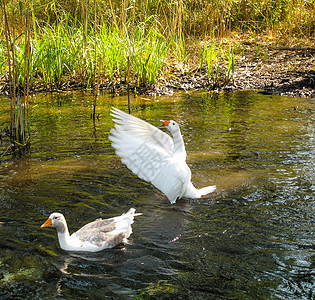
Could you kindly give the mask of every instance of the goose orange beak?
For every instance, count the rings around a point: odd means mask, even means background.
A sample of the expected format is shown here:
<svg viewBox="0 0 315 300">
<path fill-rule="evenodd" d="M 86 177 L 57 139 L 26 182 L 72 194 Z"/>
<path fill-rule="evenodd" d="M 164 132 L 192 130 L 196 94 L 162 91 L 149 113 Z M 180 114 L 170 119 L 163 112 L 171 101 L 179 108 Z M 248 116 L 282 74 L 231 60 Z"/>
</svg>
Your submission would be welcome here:
<svg viewBox="0 0 315 300">
<path fill-rule="evenodd" d="M 41 225 L 41 228 L 46 227 L 52 226 L 52 222 L 50 218 L 49 217 L 45 223 Z"/>
<path fill-rule="evenodd" d="M 168 126 L 170 122 L 170 120 L 159 120 L 166 126 Z"/>
</svg>

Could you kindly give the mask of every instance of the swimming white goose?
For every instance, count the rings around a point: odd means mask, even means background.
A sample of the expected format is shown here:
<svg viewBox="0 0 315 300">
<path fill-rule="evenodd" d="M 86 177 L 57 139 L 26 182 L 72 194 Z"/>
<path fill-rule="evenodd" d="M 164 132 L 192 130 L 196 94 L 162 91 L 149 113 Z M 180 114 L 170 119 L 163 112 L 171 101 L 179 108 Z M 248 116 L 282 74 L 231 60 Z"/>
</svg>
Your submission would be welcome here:
<svg viewBox="0 0 315 300">
<path fill-rule="evenodd" d="M 184 142 L 180 130 L 179 125 L 173 120 L 166 121 L 160 120 L 172 134 L 173 139 L 167 134 L 150 124 L 140 119 L 113 107 L 110 114 L 114 117 L 115 127 L 111 129 L 109 138 L 112 142 L 112 146 L 116 150 L 116 154 L 121 157 L 122 162 L 135 174 L 144 180 L 150 182 L 157 188 L 164 193 L 172 204 L 178 199 L 182 197 L 191 198 L 198 198 L 214 191 L 217 186 L 210 186 L 200 189 L 196 189 L 191 182 L 191 172 L 186 162 L 186 154 Z"/>
<path fill-rule="evenodd" d="M 141 215 L 141 213 L 135 213 L 135 209 L 131 208 L 128 212 L 116 217 L 105 219 L 99 219 L 87 224 L 70 236 L 65 218 L 61 213 L 52 213 L 47 220 L 41 227 L 52 227 L 56 228 L 60 246 L 63 250 L 70 251 L 78 251 L 97 252 L 107 248 L 111 248 L 121 243 L 126 243 L 128 238 L 132 232 L 131 224 L 133 223 L 135 216 Z"/>
</svg>

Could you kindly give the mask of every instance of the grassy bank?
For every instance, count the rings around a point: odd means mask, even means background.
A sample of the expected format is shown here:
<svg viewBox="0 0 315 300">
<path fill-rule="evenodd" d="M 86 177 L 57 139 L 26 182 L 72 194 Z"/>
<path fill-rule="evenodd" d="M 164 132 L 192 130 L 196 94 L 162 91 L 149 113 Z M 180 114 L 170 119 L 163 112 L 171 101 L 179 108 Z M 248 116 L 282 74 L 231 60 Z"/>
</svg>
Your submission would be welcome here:
<svg viewBox="0 0 315 300">
<path fill-rule="evenodd" d="M 254 44 L 258 36 L 273 37 L 273 41 L 280 43 L 289 43 L 294 39 L 310 39 L 314 38 L 315 9 L 314 1 L 291 0 L 257 1 L 187 1 L 179 0 L 174 2 L 164 1 L 122 1 L 86 0 L 74 1 L 12 0 L 2 2 L 1 12 L 4 20 L 5 8 L 8 25 L 7 31 L 3 22 L 0 47 L 0 71 L 3 84 L 9 82 L 9 61 L 14 71 L 15 86 L 23 87 L 28 81 L 28 87 L 33 90 L 55 90 L 67 88 L 82 88 L 97 87 L 114 89 L 118 85 L 123 85 L 127 82 L 134 88 L 154 85 L 157 81 L 172 75 L 174 68 L 186 72 L 196 67 L 206 70 L 210 86 L 215 87 L 226 84 L 233 76 L 235 57 L 242 49 L 242 45 L 247 39 L 234 41 L 233 35 L 250 37 Z M 5 34 L 12 46 L 8 55 Z M 223 39 L 229 37 L 229 43 L 222 43 Z M 29 40 L 25 38 L 26 31 L 30 32 Z"/>
<path fill-rule="evenodd" d="M 79 87 L 92 88 L 98 83 L 103 88 L 111 88 L 115 90 L 115 86 L 124 84 L 128 81 L 133 88 L 153 86 L 162 75 L 170 75 L 170 65 L 183 70 L 189 65 L 189 55 L 184 37 L 176 35 L 168 37 L 159 30 L 158 26 L 147 23 L 141 23 L 136 26 L 126 25 L 122 30 L 117 26 L 104 23 L 99 26 L 97 30 L 93 28 L 86 34 L 83 25 L 70 26 L 67 19 L 65 22 L 34 29 L 32 38 L 29 42 L 21 36 L 16 39 L 11 39 L 12 47 L 10 56 L 15 58 L 12 64 L 16 86 L 24 86 L 27 76 L 29 88 L 37 90 L 54 90 Z M 230 45 L 227 52 L 220 44 L 215 44 L 213 37 L 210 44 L 204 43 L 202 48 L 198 50 L 200 68 L 206 68 L 209 76 L 209 81 L 216 85 L 219 81 L 219 73 L 224 74 L 224 81 L 228 81 L 232 77 L 234 58 L 234 45 Z M 0 52 L 1 72 L 4 78 L 8 70 L 8 54 L 4 43 Z M 26 56 L 27 43 L 30 43 L 30 53 Z"/>
</svg>

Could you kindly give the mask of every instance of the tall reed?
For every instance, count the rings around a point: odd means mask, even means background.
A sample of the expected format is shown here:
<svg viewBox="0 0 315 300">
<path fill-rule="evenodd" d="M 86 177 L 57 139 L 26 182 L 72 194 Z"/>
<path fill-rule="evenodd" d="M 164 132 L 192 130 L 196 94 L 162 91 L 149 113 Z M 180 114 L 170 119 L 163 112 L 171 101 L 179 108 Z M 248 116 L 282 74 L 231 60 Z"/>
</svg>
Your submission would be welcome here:
<svg viewBox="0 0 315 300">
<path fill-rule="evenodd" d="M 29 11 L 25 17 L 25 31 L 24 33 L 25 37 L 24 41 L 25 46 L 24 51 L 24 85 L 23 92 L 20 88 L 19 81 L 19 73 L 23 66 L 17 58 L 17 51 L 16 44 L 15 27 L 12 28 L 13 35 L 11 35 L 11 31 L 8 22 L 6 7 L 6 3 L 2 0 L 2 10 L 4 15 L 6 44 L 7 50 L 8 79 L 9 85 L 9 94 L 11 106 L 11 117 L 10 136 L 13 153 L 15 155 L 22 155 L 29 147 L 30 130 L 29 129 L 29 95 L 28 90 L 29 86 L 29 82 L 28 78 L 29 72 L 30 41 L 30 32 Z"/>
<path fill-rule="evenodd" d="M 99 22 L 107 20 L 109 24 L 113 24 L 123 30 L 125 24 L 132 19 L 135 25 L 146 21 L 151 15 L 167 31 L 168 37 L 181 33 L 188 35 L 202 36 L 214 30 L 217 37 L 229 34 L 233 31 L 241 31 L 270 32 L 294 36 L 305 37 L 314 37 L 315 6 L 313 1 L 297 0 L 288 0 L 284 1 L 266 0 L 239 1 L 227 0 L 196 0 L 186 1 L 182 0 L 172 1 L 154 0 L 150 1 L 106 0 L 97 0 L 63 1 L 51 0 L 47 6 L 47 0 L 32 0 L 34 14 L 39 23 L 60 23 L 64 15 L 71 15 L 84 25 L 87 30 L 94 19 L 96 8 Z M 19 7 L 20 0 L 11 0 L 10 19 L 13 23 L 12 13 Z"/>
</svg>

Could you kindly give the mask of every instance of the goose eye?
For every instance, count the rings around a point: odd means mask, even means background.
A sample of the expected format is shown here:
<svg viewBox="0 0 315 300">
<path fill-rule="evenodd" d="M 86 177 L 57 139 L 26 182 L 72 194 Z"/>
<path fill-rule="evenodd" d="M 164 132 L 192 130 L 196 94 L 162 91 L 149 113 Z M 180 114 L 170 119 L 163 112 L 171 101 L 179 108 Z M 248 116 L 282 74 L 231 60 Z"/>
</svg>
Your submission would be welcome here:
<svg viewBox="0 0 315 300">
<path fill-rule="evenodd" d="M 57 217 L 56 215 L 54 218 L 55 220 L 59 218 Z"/>
</svg>

